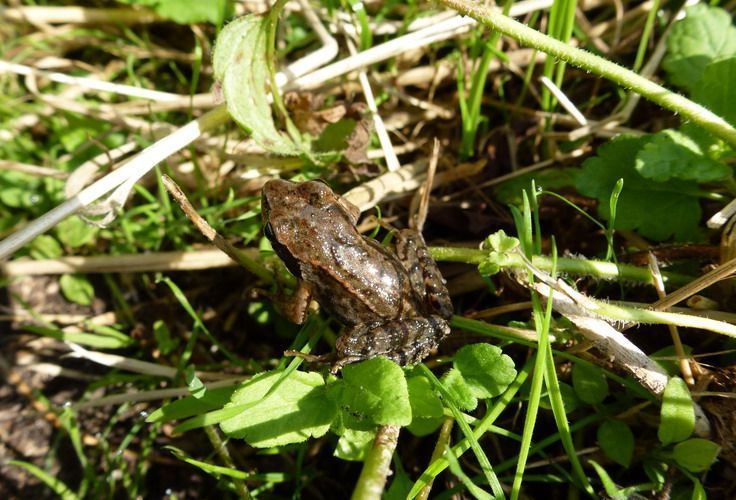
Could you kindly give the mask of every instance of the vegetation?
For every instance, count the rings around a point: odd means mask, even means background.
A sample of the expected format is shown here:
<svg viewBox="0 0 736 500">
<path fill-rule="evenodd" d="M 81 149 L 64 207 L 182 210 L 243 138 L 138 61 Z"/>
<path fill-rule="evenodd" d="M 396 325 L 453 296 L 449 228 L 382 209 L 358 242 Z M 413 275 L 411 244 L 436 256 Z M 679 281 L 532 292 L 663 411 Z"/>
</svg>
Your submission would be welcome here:
<svg viewBox="0 0 736 500">
<path fill-rule="evenodd" d="M 278 0 L 270 9 L 258 2 L 171 0 L 11 2 L 0 15 L 0 228 L 6 332 L 0 363 L 2 374 L 0 491 L 24 497 L 53 494 L 66 498 L 186 496 L 384 498 L 567 496 L 733 498 L 734 490 L 733 344 L 736 337 L 732 210 L 736 112 L 736 34 L 728 4 L 688 6 L 653 3 L 508 2 L 497 8 L 463 0 L 442 0 L 438 3 Z M 296 284 L 262 232 L 260 189 L 273 176 L 300 181 L 320 178 L 363 210 L 359 230 L 389 245 L 395 227 L 422 229 L 453 296 L 452 334 L 424 364 L 402 367 L 382 357 L 347 365 L 336 375 L 308 355 L 331 352 L 342 325 L 314 306 L 304 326 L 289 324 L 278 312 L 279 295 Z"/>
</svg>

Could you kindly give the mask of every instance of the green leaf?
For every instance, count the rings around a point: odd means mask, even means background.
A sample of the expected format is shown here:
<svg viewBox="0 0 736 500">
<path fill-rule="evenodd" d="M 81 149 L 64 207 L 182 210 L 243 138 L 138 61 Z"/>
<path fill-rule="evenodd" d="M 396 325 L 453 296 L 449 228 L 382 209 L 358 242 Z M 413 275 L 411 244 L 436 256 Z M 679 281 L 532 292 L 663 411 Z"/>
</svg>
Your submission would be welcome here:
<svg viewBox="0 0 736 500">
<path fill-rule="evenodd" d="M 509 257 L 508 253 L 519 245 L 519 239 L 507 236 L 504 230 L 500 230 L 486 237 L 481 248 L 489 250 L 483 261 L 482 260 L 478 267 L 480 275 L 491 276 L 499 272 L 501 268 L 505 266 Z"/>
<path fill-rule="evenodd" d="M 166 422 L 174 420 L 179 420 L 193 416 L 203 414 L 218 408 L 222 408 L 231 398 L 238 386 L 220 388 L 207 390 L 204 397 L 198 399 L 193 396 L 187 396 L 167 404 L 154 411 L 147 417 L 146 421 L 150 423 L 155 422 Z"/>
<path fill-rule="evenodd" d="M 410 497 L 409 494 L 412 489 L 414 482 L 406 472 L 397 456 L 395 456 L 394 461 L 395 468 L 392 481 L 388 489 L 382 496 L 382 500 L 405 500 Z"/>
<path fill-rule="evenodd" d="M 184 372 L 186 384 L 191 395 L 198 399 L 202 399 L 206 394 L 207 390 L 203 382 L 199 378 L 196 374 L 194 366 L 190 365 L 186 367 Z"/>
<path fill-rule="evenodd" d="M 342 404 L 347 407 L 353 412 L 363 415 L 378 425 L 393 425 L 406 426 L 412 421 L 412 414 L 407 383 L 403 370 L 395 363 L 383 357 L 378 357 L 362 362 L 348 365 L 343 370 L 343 379 L 344 387 L 341 398 Z"/>
<path fill-rule="evenodd" d="M 408 430 L 417 436 L 423 436 L 434 432 L 441 423 L 444 412 L 442 402 L 434 390 L 430 381 L 425 377 L 421 375 L 408 377 L 407 383 L 412 414 L 412 421 L 408 428 Z"/>
<path fill-rule="evenodd" d="M 269 390 L 282 376 L 282 371 L 273 371 L 257 375 L 237 390 L 225 408 L 253 404 L 237 415 L 220 423 L 221 429 L 230 436 L 243 439 L 254 447 L 270 447 L 302 442 L 311 437 L 319 437 L 325 434 L 336 414 L 337 409 L 326 396 L 324 381 L 319 373 L 294 371 L 264 400 L 264 396 Z"/>
<path fill-rule="evenodd" d="M 333 123 L 327 125 L 313 145 L 313 149 L 317 152 L 327 152 L 342 151 L 348 148 L 348 139 L 355 129 L 357 121 L 349 118 L 345 118 Z"/>
<path fill-rule="evenodd" d="M 15 187 L 4 187 L 0 191 L 0 203 L 8 207 L 15 208 L 28 208 L 34 206 L 34 197 L 37 196 L 32 190 Z"/>
<path fill-rule="evenodd" d="M 608 384 L 603 372 L 600 368 L 593 366 L 589 366 L 581 363 L 577 363 L 573 365 L 572 374 L 572 381 L 575 392 L 580 400 L 588 404 L 594 405 L 602 402 L 608 394 Z"/>
<path fill-rule="evenodd" d="M 501 349 L 496 346 L 484 343 L 463 346 L 454 356 L 453 365 L 462 375 L 473 396 L 480 399 L 495 397 L 501 394 L 515 378 L 517 373 L 512 359 L 503 353 Z"/>
<path fill-rule="evenodd" d="M 603 467 L 593 460 L 589 460 L 589 462 L 594 468 L 600 479 L 605 491 L 609 498 L 616 500 L 627 500 L 629 496 L 617 488 L 614 482 Z"/>
<path fill-rule="evenodd" d="M 32 325 L 27 325 L 23 328 L 32 333 L 49 337 L 68 342 L 70 342 L 102 349 L 119 349 L 128 347 L 134 343 L 129 337 L 122 337 L 99 334 L 71 332 L 66 332 L 61 330 Z"/>
<path fill-rule="evenodd" d="M 582 403 L 572 386 L 563 382 L 559 382 L 560 395 L 566 412 L 568 414 L 575 411 Z M 549 394 L 544 394 L 543 398 L 540 401 L 540 407 L 550 410 L 553 408 L 549 398 Z"/>
<path fill-rule="evenodd" d="M 85 306 L 89 306 L 94 298 L 94 288 L 87 278 L 81 275 L 63 274 L 59 281 L 61 290 L 66 299 L 72 302 Z"/>
<path fill-rule="evenodd" d="M 651 136 L 651 140 L 637 153 L 635 168 L 643 177 L 659 181 L 666 181 L 672 178 L 702 182 L 709 182 L 727 178 L 731 173 L 731 168 L 722 163 L 707 157 L 695 141 L 681 132 L 671 129 L 667 129 Z"/>
<path fill-rule="evenodd" d="M 697 185 L 691 182 L 675 179 L 664 182 L 659 182 L 642 177 L 635 169 L 636 158 L 639 152 L 651 139 L 646 137 L 619 136 L 598 149 L 597 155 L 586 160 L 577 179 L 577 189 L 581 194 L 599 199 L 598 212 L 604 219 L 610 219 L 609 202 L 611 193 L 620 177 L 624 179 L 624 188 L 619 198 L 615 223 L 615 229 L 636 229 L 644 236 L 660 241 L 673 237 L 678 241 L 697 240 L 699 236 L 699 225 L 701 214 Z"/>
<path fill-rule="evenodd" d="M 497 252 L 502 252 L 500 253 L 508 252 L 519 246 L 519 242 L 518 238 L 507 236 L 504 230 L 500 230 L 486 237 L 482 248 L 488 248 Z"/>
<path fill-rule="evenodd" d="M 650 354 L 649 357 L 662 367 L 670 377 L 673 377 L 680 373 L 678 358 L 674 345 L 669 345 Z M 683 345 L 683 350 L 685 355 L 689 357 L 692 353 L 692 348 L 688 345 Z"/>
<path fill-rule="evenodd" d="M 72 113 L 64 113 L 61 122 L 57 128 L 59 135 L 59 141 L 67 151 L 71 153 L 94 137 L 104 137 L 107 130 L 113 125 L 109 122 Z"/>
<path fill-rule="evenodd" d="M 715 443 L 706 439 L 694 438 L 677 444 L 673 450 L 673 455 L 675 460 L 679 466 L 691 472 L 696 473 L 706 471 L 716 459 L 720 451 L 720 447 Z"/>
<path fill-rule="evenodd" d="M 632 432 L 629 426 L 623 422 L 611 419 L 605 421 L 598 427 L 597 434 L 597 440 L 599 445 L 605 454 L 611 459 L 617 463 L 625 467 L 629 466 L 633 456 L 635 440 Z"/>
<path fill-rule="evenodd" d="M 723 9 L 715 7 L 711 7 L 701 3 L 687 9 L 687 16 L 682 20 L 675 23 L 667 40 L 667 54 L 662 63 L 663 68 L 667 71 L 668 78 L 673 84 L 690 89 L 701 79 L 705 67 L 712 61 L 720 57 L 729 56 L 736 54 L 736 31 L 732 24 L 731 14 Z"/>
<path fill-rule="evenodd" d="M 736 90 L 732 84 L 736 76 L 736 56 L 725 59 L 717 60 L 706 66 L 701 79 L 694 87 L 692 91 L 692 98 L 726 120 L 733 125 L 736 125 Z"/>
<path fill-rule="evenodd" d="M 277 129 L 273 119 L 272 110 L 268 98 L 268 85 L 270 80 L 266 58 L 267 50 L 267 17 L 252 14 L 240 18 L 227 25 L 218 36 L 213 57 L 214 75 L 221 83 L 228 110 L 233 119 L 242 127 L 247 130 L 258 144 L 269 152 L 282 155 L 298 155 L 300 151 L 296 144 L 285 134 Z"/>
<path fill-rule="evenodd" d="M 663 395 L 660 417 L 660 423 L 658 429 L 658 438 L 664 445 L 685 440 L 691 435 L 694 429 L 695 419 L 694 405 L 687 385 L 680 377 L 671 377 L 668 382 Z"/>
<path fill-rule="evenodd" d="M 91 242 L 97 234 L 99 229 L 84 222 L 77 216 L 73 216 L 66 219 L 58 224 L 55 231 L 58 238 L 61 243 L 72 248 L 78 248 Z"/>
<path fill-rule="evenodd" d="M 63 249 L 56 239 L 49 235 L 39 235 L 31 241 L 30 255 L 35 259 L 52 259 L 60 257 L 63 255 Z"/>
<path fill-rule="evenodd" d="M 693 490 L 691 500 L 707 500 L 707 494 L 704 488 L 698 478 L 692 478 L 693 482 Z"/>
<path fill-rule="evenodd" d="M 6 463 L 9 465 L 14 465 L 24 469 L 48 486 L 55 494 L 63 500 L 75 500 L 79 498 L 68 486 L 58 479 L 35 465 L 30 463 L 16 460 L 10 460 Z"/>
<path fill-rule="evenodd" d="M 442 377 L 441 381 L 457 407 L 464 410 L 473 410 L 478 406 L 478 401 L 459 370 L 453 368 L 446 372 Z"/>
<path fill-rule="evenodd" d="M 179 344 L 179 338 L 173 338 L 165 322 L 161 320 L 156 320 L 153 325 L 153 334 L 158 346 L 159 351 L 165 356 L 171 353 Z"/>
<path fill-rule="evenodd" d="M 210 0 L 206 1 L 198 0 L 158 0 L 154 8 L 160 16 L 170 19 L 179 24 L 189 24 L 203 22 L 209 22 L 217 25 L 221 25 L 228 14 L 228 7 L 230 2 L 227 0 Z"/>
<path fill-rule="evenodd" d="M 366 431 L 351 429 L 346 429 L 338 441 L 334 454 L 337 458 L 350 461 L 363 461 L 375 438 L 375 431 Z"/>
<path fill-rule="evenodd" d="M 163 447 L 174 454 L 176 458 L 193 466 L 219 479 L 221 476 L 225 476 L 243 480 L 248 479 L 251 474 L 232 468 L 220 466 L 191 458 L 182 450 L 173 446 L 168 445 Z"/>
<path fill-rule="evenodd" d="M 413 418 L 435 418 L 442 417 L 444 413 L 442 403 L 440 399 L 433 389 L 431 382 L 425 377 L 421 375 L 412 376 L 407 379 L 407 385 Z"/>
</svg>

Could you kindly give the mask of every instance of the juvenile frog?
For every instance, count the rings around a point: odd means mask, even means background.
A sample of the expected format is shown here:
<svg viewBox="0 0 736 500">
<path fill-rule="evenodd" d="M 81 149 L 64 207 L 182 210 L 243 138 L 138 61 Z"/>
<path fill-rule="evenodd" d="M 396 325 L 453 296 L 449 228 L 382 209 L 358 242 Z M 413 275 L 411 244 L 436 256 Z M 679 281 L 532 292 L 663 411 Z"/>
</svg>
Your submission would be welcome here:
<svg viewBox="0 0 736 500">
<path fill-rule="evenodd" d="M 333 358 L 333 372 L 350 363 L 378 356 L 384 356 L 402 365 L 419 362 L 437 348 L 439 342 L 451 332 L 447 321 L 452 315 L 452 304 L 440 272 L 429 254 L 421 234 L 413 230 L 398 231 L 394 250 L 383 247 L 374 240 L 360 234 L 355 227 L 359 214 L 357 207 L 334 193 L 325 183 L 318 181 L 298 183 L 277 179 L 265 183 L 262 193 L 262 206 L 264 233 L 288 269 L 299 281 L 290 305 L 281 311 L 293 322 L 300 324 L 305 321 L 309 303 L 312 297 L 325 309 L 345 325 L 344 333 L 336 342 L 336 354 Z"/>
</svg>

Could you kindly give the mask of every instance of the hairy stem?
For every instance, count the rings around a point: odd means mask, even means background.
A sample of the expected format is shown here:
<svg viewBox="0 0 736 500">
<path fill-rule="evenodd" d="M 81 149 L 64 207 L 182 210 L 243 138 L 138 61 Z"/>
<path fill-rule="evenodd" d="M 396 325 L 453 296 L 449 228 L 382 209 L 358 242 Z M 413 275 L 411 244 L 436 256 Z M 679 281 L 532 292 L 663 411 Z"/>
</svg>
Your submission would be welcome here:
<svg viewBox="0 0 736 500">
<path fill-rule="evenodd" d="M 539 32 L 502 14 L 500 10 L 467 0 L 439 0 L 442 4 L 474 19 L 486 26 L 518 41 L 524 45 L 535 48 L 563 61 L 612 81 L 626 89 L 637 93 L 663 107 L 681 115 L 683 119 L 692 121 L 725 141 L 732 147 L 736 147 L 736 130 L 722 118 L 702 106 L 643 77 L 632 71 L 587 51 L 575 48 Z"/>
</svg>

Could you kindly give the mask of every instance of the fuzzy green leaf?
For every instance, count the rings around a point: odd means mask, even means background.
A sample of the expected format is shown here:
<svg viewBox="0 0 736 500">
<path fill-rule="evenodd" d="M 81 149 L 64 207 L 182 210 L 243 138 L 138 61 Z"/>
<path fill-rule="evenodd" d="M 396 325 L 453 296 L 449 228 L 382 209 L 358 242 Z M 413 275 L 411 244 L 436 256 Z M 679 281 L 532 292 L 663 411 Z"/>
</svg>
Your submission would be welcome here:
<svg viewBox="0 0 736 500">
<path fill-rule="evenodd" d="M 297 155 L 301 151 L 288 136 L 276 128 L 269 99 L 269 73 L 266 59 L 267 49 L 267 18 L 259 15 L 247 15 L 232 22 L 223 29 L 217 40 L 213 57 L 215 77 L 220 80 L 229 113 L 238 124 L 249 132 L 254 140 L 269 152 L 282 155 Z"/>
<path fill-rule="evenodd" d="M 423 436 L 432 433 L 441 424 L 443 415 L 443 406 L 439 397 L 433 389 L 431 382 L 424 376 L 418 375 L 409 377 L 407 381 L 410 403 L 412 411 L 412 421 L 408 428 L 410 432 L 417 436 Z"/>
<path fill-rule="evenodd" d="M 459 370 L 453 368 L 444 374 L 441 381 L 457 407 L 463 410 L 473 410 L 478 406 L 478 401 Z"/>
<path fill-rule="evenodd" d="M 353 412 L 363 415 L 378 425 L 395 425 L 404 426 L 409 424 L 412 419 L 412 414 L 407 383 L 403 370 L 395 363 L 383 357 L 378 357 L 362 362 L 348 365 L 343 370 L 343 379 L 344 387 L 341 397 L 341 406 L 346 406 Z"/>
<path fill-rule="evenodd" d="M 232 399 L 225 407 L 253 404 L 237 415 L 220 423 L 223 432 L 233 437 L 242 438 L 253 447 L 267 447 L 278 446 L 305 441 L 310 437 L 319 437 L 325 434 L 336 414 L 337 409 L 326 396 L 323 377 L 317 373 L 296 371 L 288 375 L 268 397 L 264 397 L 271 387 L 283 377 L 283 371 L 274 371 L 257 375 L 234 393 Z"/>
<path fill-rule="evenodd" d="M 190 395 L 169 403 L 154 411 L 147 417 L 146 422 L 166 422 L 174 420 L 179 420 L 198 415 L 223 407 L 231 398 L 238 386 L 220 388 L 207 390 L 203 398 L 196 398 Z"/>
<path fill-rule="evenodd" d="M 699 473 L 707 470 L 717 457 L 720 451 L 720 447 L 715 443 L 706 439 L 694 438 L 677 444 L 673 450 L 673 455 L 676 462 L 683 468 L 691 472 Z"/>
<path fill-rule="evenodd" d="M 736 90 L 732 84 L 736 76 L 736 56 L 724 59 L 716 60 L 705 67 L 702 77 L 692 90 L 692 98 L 726 120 L 733 125 L 736 125 Z"/>
<path fill-rule="evenodd" d="M 99 231 L 97 227 L 87 224 L 78 217 L 74 216 L 66 219 L 58 224 L 56 228 L 56 233 L 58 238 L 63 244 L 73 248 L 78 248 L 91 242 Z"/>
<path fill-rule="evenodd" d="M 516 372 L 513 361 L 510 357 L 502 353 L 501 348 L 485 343 L 479 343 L 462 347 L 455 355 L 453 365 L 461 374 L 474 397 L 481 399 L 495 397 L 501 394 L 516 377 Z"/>
<path fill-rule="evenodd" d="M 59 282 L 61 290 L 66 299 L 72 302 L 85 306 L 90 305 L 94 297 L 94 288 L 87 278 L 81 275 L 66 274 L 61 276 Z"/>
<path fill-rule="evenodd" d="M 32 333 L 57 339 L 66 342 L 72 342 L 77 344 L 89 346 L 100 349 L 119 349 L 131 346 L 134 343 L 130 337 L 122 336 L 114 336 L 102 334 L 79 332 L 69 332 L 57 329 L 33 325 L 27 325 L 23 328 Z"/>
<path fill-rule="evenodd" d="M 354 461 L 360 461 L 364 460 L 366 455 L 372 444 L 375 438 L 375 431 L 364 431 L 352 429 L 348 429 L 341 435 L 333 455 L 343 460 Z"/>
<path fill-rule="evenodd" d="M 650 141 L 637 153 L 635 168 L 643 177 L 657 181 L 665 181 L 674 178 L 699 182 L 709 182 L 727 178 L 731 173 L 731 168 L 722 163 L 707 157 L 695 141 L 681 132 L 671 129 L 667 129 L 652 136 Z"/>
<path fill-rule="evenodd" d="M 598 213 L 604 218 L 610 218 L 609 198 L 619 178 L 624 178 L 624 187 L 618 202 L 615 224 L 615 229 L 636 229 L 644 236 L 660 241 L 673 237 L 678 241 L 699 240 L 699 225 L 701 210 L 697 194 L 697 185 L 692 182 L 674 179 L 664 182 L 659 182 L 642 177 L 635 169 L 637 155 L 651 139 L 646 137 L 619 136 L 599 148 L 597 156 L 587 159 L 577 179 L 577 188 L 581 194 L 599 199 Z"/>
<path fill-rule="evenodd" d="M 512 250 L 518 246 L 519 242 L 518 238 L 507 236 L 504 230 L 500 230 L 488 236 L 484 242 L 483 247 L 491 249 L 498 252 L 507 252 Z"/>
<path fill-rule="evenodd" d="M 687 9 L 687 17 L 675 24 L 670 35 L 667 40 L 667 54 L 662 64 L 668 74 L 668 78 L 673 84 L 687 88 L 692 89 L 701 78 L 705 67 L 712 61 L 720 57 L 729 56 L 736 54 L 736 30 L 732 24 L 731 14 L 723 9 L 715 7 L 711 7 L 701 3 Z"/>
<path fill-rule="evenodd" d="M 223 22 L 228 13 L 228 0 L 211 0 L 207 1 L 195 0 L 160 0 L 155 8 L 156 12 L 163 17 L 170 19 L 179 24 L 189 24 L 201 22 L 209 22 L 218 25 Z"/>
<path fill-rule="evenodd" d="M 578 397 L 584 402 L 591 405 L 600 403 L 605 399 L 608 394 L 608 384 L 602 370 L 597 367 L 592 367 L 581 363 L 577 363 L 573 366 L 572 375 L 573 388 Z"/>
<path fill-rule="evenodd" d="M 63 249 L 57 240 L 51 236 L 42 234 L 33 239 L 30 245 L 30 255 L 35 259 L 51 259 L 61 257 L 63 254 Z"/>
<path fill-rule="evenodd" d="M 231 15 L 231 2 L 228 0 L 210 0 L 206 1 L 198 0 L 117 0 L 124 3 L 140 5 L 152 8 L 158 14 L 162 17 L 169 19 L 179 24 L 189 24 L 203 22 L 210 22 L 217 25 L 221 25 L 225 18 Z"/>
<path fill-rule="evenodd" d="M 663 395 L 660 417 L 661 417 L 660 424 L 658 428 L 658 438 L 664 445 L 685 440 L 691 435 L 694 429 L 695 419 L 695 415 L 693 403 L 687 384 L 680 377 L 671 377 L 668 382 Z"/>
<path fill-rule="evenodd" d="M 597 434 L 597 440 L 599 445 L 603 451 L 609 458 L 623 466 L 628 467 L 633 456 L 635 440 L 632 431 L 628 425 L 618 420 L 606 420 L 598 427 Z"/>
</svg>

